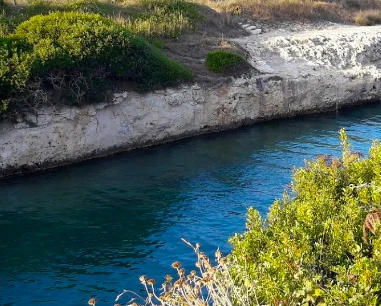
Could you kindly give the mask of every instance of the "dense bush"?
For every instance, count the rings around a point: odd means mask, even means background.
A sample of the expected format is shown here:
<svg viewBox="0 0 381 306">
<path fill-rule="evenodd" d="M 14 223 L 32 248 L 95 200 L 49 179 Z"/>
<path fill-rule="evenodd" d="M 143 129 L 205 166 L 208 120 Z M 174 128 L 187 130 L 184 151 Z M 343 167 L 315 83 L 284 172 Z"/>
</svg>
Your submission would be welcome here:
<svg viewBox="0 0 381 306">
<path fill-rule="evenodd" d="M 11 95 L 19 91 L 25 84 L 30 76 L 31 62 L 31 46 L 22 39 L 14 36 L 0 38 L 0 113 L 5 110 L 8 103 L 8 100 Z"/>
<path fill-rule="evenodd" d="M 205 63 L 208 70 L 212 72 L 219 73 L 234 71 L 234 70 L 239 68 L 246 61 L 239 55 L 231 52 L 225 51 L 216 51 L 214 52 L 209 52 L 206 57 L 206 61 Z"/>
<path fill-rule="evenodd" d="M 78 103 L 86 99 L 86 95 L 99 89 L 99 79 L 110 80 L 114 79 L 134 81 L 143 90 L 170 85 L 191 79 L 192 75 L 190 71 L 179 64 L 170 60 L 156 49 L 151 47 L 146 41 L 128 32 L 110 20 L 94 14 L 56 12 L 46 16 L 35 16 L 21 24 L 15 31 L 16 35 L 33 48 L 29 51 L 15 47 L 13 39 L 3 39 L 0 49 L 2 61 L 0 73 L 1 79 L 0 84 L 1 100 L 7 99 L 28 81 L 38 80 L 38 91 L 42 85 L 44 90 L 57 89 L 66 90 Z M 16 70 L 16 74 L 11 73 Z M 93 80 L 97 80 L 96 85 Z"/>
<path fill-rule="evenodd" d="M 253 286 L 256 292 L 252 296 L 253 304 L 268 305 L 381 305 L 381 233 L 379 229 L 380 221 L 377 216 L 368 228 L 376 228 L 375 236 L 364 227 L 369 239 L 363 237 L 363 227 L 366 216 L 372 212 L 373 207 L 381 207 L 381 145 L 376 141 L 369 152 L 369 158 L 361 160 L 359 154 L 350 151 L 346 135 L 342 130 L 341 135 L 343 147 L 343 154 L 341 159 L 323 156 L 315 162 L 308 162 L 306 167 L 296 171 L 291 185 L 292 194 L 285 194 L 282 200 L 277 201 L 272 205 L 267 220 L 262 219 L 259 213 L 253 208 L 249 210 L 247 224 L 248 231 L 241 235 L 236 234 L 231 240 L 234 247 L 233 256 L 238 264 L 232 265 L 232 270 L 241 281 L 240 286 Z"/>
<path fill-rule="evenodd" d="M 33 74 L 42 74 L 52 69 L 92 69 L 101 67 L 113 76 L 136 81 L 143 88 L 150 88 L 158 85 L 165 86 L 173 84 L 179 81 L 189 79 L 192 75 L 178 64 L 169 60 L 143 40 L 129 33 L 113 22 L 98 15 L 77 13 L 54 13 L 47 16 L 36 16 L 25 22 L 16 29 L 16 33 L 24 38 L 34 46 L 35 61 L 33 67 Z"/>
</svg>

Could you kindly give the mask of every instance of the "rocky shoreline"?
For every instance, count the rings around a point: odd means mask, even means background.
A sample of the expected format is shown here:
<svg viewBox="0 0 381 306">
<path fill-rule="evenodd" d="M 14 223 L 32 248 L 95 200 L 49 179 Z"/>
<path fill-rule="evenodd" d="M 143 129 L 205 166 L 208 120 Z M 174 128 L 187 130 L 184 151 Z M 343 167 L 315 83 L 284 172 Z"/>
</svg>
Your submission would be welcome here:
<svg viewBox="0 0 381 306">
<path fill-rule="evenodd" d="M 6 120 L 0 123 L 0 177 L 40 170 L 125 151 L 196 135 L 229 129 L 261 121 L 330 110 L 381 99 L 381 27 L 343 27 L 333 26 L 319 30 L 295 31 L 288 29 L 264 30 L 249 23 L 241 26 L 251 31 L 249 36 L 232 39 L 232 43 L 238 44 L 247 52 L 248 60 L 253 67 L 253 72 L 210 87 L 203 84 L 188 85 L 142 94 L 131 92 L 115 93 L 111 102 L 82 107 L 43 108 L 34 113 L 26 113 L 19 116 L 16 121 Z"/>
</svg>

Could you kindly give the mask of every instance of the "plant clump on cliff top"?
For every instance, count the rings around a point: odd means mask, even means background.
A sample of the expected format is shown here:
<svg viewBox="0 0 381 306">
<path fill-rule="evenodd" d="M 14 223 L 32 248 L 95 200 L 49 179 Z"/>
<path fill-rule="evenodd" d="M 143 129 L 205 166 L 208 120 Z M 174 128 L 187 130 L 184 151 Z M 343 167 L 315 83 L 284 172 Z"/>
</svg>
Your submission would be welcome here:
<svg viewBox="0 0 381 306">
<path fill-rule="evenodd" d="M 172 85 L 192 78 L 191 72 L 179 64 L 170 60 L 156 49 L 152 47 L 143 39 L 132 34 L 114 22 L 99 15 L 95 14 L 57 12 L 45 16 L 39 15 L 33 17 L 19 25 L 15 31 L 15 37 L 3 38 L 3 42 L 0 46 L 0 55 L 2 59 L 0 70 L 1 100 L 12 103 L 12 93 L 20 92 L 27 105 L 47 101 L 49 94 L 56 91 L 66 100 L 79 104 L 99 95 L 103 90 L 102 86 L 105 82 L 115 80 L 129 80 L 137 84 L 139 88 L 144 90 L 152 88 Z M 14 75 L 8 71 L 12 66 L 18 72 Z M 28 44 L 29 48 L 17 47 Z"/>
<path fill-rule="evenodd" d="M 314 305 L 318 306 L 339 305 L 381 305 L 381 144 L 375 141 L 369 151 L 369 158 L 362 159 L 362 154 L 351 151 L 346 134 L 342 129 L 341 136 L 343 151 L 341 158 L 324 155 L 319 156 L 315 162 L 307 162 L 305 167 L 295 171 L 291 185 L 291 193 L 285 193 L 282 199 L 273 202 L 266 220 L 262 218 L 257 210 L 249 208 L 245 234 L 235 234 L 230 240 L 233 246 L 233 252 L 227 257 L 222 257 L 220 252 L 216 251 L 216 265 L 196 246 L 198 274 L 194 270 L 188 274 L 177 262 L 173 266 L 179 273 L 176 281 L 167 275 L 163 288 L 163 294 L 156 293 L 153 286 L 154 281 L 149 282 L 144 276 L 141 280 L 148 293 L 147 299 L 142 301 L 144 305 L 238 305 L 242 306 L 253 305 Z"/>
<path fill-rule="evenodd" d="M 238 70 L 242 68 L 242 67 L 246 62 L 244 58 L 237 54 L 227 51 L 215 51 L 207 53 L 205 63 L 208 70 L 212 72 L 219 73 L 233 72 Z"/>
</svg>

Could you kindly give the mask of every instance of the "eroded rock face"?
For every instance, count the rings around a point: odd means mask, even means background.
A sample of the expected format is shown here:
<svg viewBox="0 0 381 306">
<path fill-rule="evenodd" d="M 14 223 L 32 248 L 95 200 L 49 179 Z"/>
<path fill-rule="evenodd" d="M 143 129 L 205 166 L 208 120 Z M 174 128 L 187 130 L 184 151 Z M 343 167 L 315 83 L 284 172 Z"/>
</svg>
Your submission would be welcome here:
<svg viewBox="0 0 381 306">
<path fill-rule="evenodd" d="M 226 129 L 269 119 L 335 109 L 345 106 L 381 98 L 381 92 L 381 27 L 361 28 L 355 27 L 342 29 L 286 34 L 272 33 L 258 34 L 235 40 L 249 52 L 251 64 L 260 71 L 260 75 L 237 78 L 226 84 L 213 88 L 204 88 L 202 84 L 158 91 L 142 95 L 132 92 L 115 93 L 112 101 L 103 104 L 91 105 L 81 108 L 68 107 L 59 109 L 53 108 L 44 108 L 33 114 L 23 114 L 15 122 L 5 121 L 0 124 L 0 176 L 46 168 L 131 149 L 198 134 Z"/>
</svg>

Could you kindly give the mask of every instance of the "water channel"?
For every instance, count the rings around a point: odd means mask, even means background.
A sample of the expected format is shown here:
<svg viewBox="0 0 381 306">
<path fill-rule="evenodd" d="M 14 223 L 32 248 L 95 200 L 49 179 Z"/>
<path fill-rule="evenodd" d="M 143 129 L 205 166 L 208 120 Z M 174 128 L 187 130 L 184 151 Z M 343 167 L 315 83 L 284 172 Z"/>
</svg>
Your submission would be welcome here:
<svg viewBox="0 0 381 306">
<path fill-rule="evenodd" d="M 305 159 L 311 159 L 321 153 L 339 154 L 340 150 L 338 132 L 341 127 L 346 128 L 354 148 L 366 153 L 373 139 L 381 139 L 381 103 L 375 103 L 333 113 L 273 121 L 222 133 L 197 137 L 70 166 L 0 181 L 0 305 L 86 305 L 90 296 L 98 299 L 98 306 L 114 304 L 115 296 L 124 289 L 142 290 L 137 277 L 145 273 L 161 282 L 165 274 L 172 273 L 171 263 L 179 259 L 187 268 L 192 268 L 195 260 L 192 250 L 180 241 L 181 237 L 202 244 L 202 249 L 211 255 L 218 246 L 225 253 L 230 249 L 227 239 L 235 232 L 244 232 L 245 214 L 248 206 L 254 206 L 264 215 L 274 199 L 280 197 L 291 177 L 293 166 L 302 167 Z"/>
</svg>

